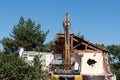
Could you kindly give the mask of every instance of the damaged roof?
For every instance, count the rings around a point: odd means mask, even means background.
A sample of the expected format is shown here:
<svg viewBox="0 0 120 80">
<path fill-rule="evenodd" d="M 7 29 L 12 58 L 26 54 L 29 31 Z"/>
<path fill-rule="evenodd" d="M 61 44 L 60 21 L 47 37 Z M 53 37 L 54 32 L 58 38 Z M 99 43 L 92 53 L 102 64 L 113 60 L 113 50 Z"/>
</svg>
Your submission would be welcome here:
<svg viewBox="0 0 120 80">
<path fill-rule="evenodd" d="M 105 48 L 102 48 L 90 42 L 79 36 L 73 35 L 75 34 L 70 34 L 70 48 L 71 52 L 78 53 L 76 52 L 84 51 L 89 52 L 93 51 L 102 52 L 108 52 L 109 54 L 109 50 Z M 54 52 L 56 53 L 60 53 L 64 51 L 64 34 L 58 33 L 57 36 L 57 40 L 55 41 Z"/>
</svg>

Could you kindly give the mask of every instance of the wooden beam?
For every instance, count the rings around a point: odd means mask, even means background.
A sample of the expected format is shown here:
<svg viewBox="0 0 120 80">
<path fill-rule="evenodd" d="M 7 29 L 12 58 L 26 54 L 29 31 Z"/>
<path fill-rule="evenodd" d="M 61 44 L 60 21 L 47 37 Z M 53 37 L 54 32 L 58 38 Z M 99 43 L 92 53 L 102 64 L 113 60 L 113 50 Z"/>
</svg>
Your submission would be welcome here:
<svg viewBox="0 0 120 80">
<path fill-rule="evenodd" d="M 71 50 L 73 50 L 73 35 L 71 35 Z"/>
<path fill-rule="evenodd" d="M 89 41 L 85 47 L 86 51 L 89 44 Z"/>
<path fill-rule="evenodd" d="M 80 43 L 86 46 L 87 46 L 88 49 L 88 47 L 94 50 L 100 50 L 92 46 L 85 44 L 87 43 L 82 42 Z"/>
<path fill-rule="evenodd" d="M 80 43 L 75 46 L 72 48 L 74 49 L 80 45 L 82 43 Z"/>
<path fill-rule="evenodd" d="M 73 39 L 74 41 L 79 42 L 80 42 L 80 41 L 74 38 Z"/>
<path fill-rule="evenodd" d="M 82 52 L 85 53 L 83 52 L 90 53 L 102 53 L 102 51 L 98 51 L 90 50 L 72 50 L 72 53 L 78 53 Z"/>
</svg>

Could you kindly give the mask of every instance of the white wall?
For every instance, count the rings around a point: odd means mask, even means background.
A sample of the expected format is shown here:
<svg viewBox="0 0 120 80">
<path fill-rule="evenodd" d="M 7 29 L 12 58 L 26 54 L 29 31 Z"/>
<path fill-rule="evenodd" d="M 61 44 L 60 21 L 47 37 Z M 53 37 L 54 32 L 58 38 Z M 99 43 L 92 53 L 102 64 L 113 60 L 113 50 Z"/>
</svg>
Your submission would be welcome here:
<svg viewBox="0 0 120 80">
<path fill-rule="evenodd" d="M 54 54 L 54 58 L 55 60 L 60 59 L 62 59 L 62 54 Z"/>
<path fill-rule="evenodd" d="M 28 51 L 23 51 L 22 55 L 23 53 L 22 58 L 25 58 L 25 61 L 29 63 L 30 64 L 32 64 L 32 62 L 35 56 L 38 55 L 42 55 L 42 57 L 41 58 L 46 61 L 45 62 L 46 67 L 49 66 L 54 57 L 53 58 L 53 54 L 49 52 L 42 52 Z"/>
<path fill-rule="evenodd" d="M 46 62 L 46 66 L 49 66 L 50 62 L 51 63 L 54 58 L 52 53 L 45 53 L 46 55 L 46 60 L 45 58 Z"/>
<path fill-rule="evenodd" d="M 99 75 L 104 73 L 103 64 L 103 57 L 102 53 L 83 53 L 81 67 L 81 74 L 90 75 Z M 87 61 L 90 59 L 97 61 L 96 62 L 94 65 L 88 65 Z"/>
</svg>

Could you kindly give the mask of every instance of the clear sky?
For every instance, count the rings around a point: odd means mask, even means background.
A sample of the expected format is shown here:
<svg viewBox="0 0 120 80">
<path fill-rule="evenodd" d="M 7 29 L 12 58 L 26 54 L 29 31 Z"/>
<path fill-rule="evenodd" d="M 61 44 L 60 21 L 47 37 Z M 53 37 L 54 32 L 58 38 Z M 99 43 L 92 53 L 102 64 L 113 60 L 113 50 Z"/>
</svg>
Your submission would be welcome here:
<svg viewBox="0 0 120 80">
<path fill-rule="evenodd" d="M 42 31 L 43 29 L 45 31 L 49 29 L 50 31 L 46 39 L 46 42 L 48 42 L 54 39 L 56 34 L 57 33 L 61 31 L 63 32 L 63 28 L 62 23 L 64 19 L 66 11 L 67 13 L 68 11 L 70 15 L 71 25 L 71 33 L 78 34 L 76 33 L 81 33 L 85 38 L 87 40 L 94 43 L 102 43 L 106 45 L 115 44 L 120 44 L 120 4 L 120 0 L 0 0 L 0 40 L 4 38 L 5 37 L 9 37 L 9 32 L 10 34 L 15 24 L 16 25 L 18 23 L 20 16 L 22 16 L 26 19 L 31 18 L 36 24 L 40 23 L 42 27 Z"/>
</svg>

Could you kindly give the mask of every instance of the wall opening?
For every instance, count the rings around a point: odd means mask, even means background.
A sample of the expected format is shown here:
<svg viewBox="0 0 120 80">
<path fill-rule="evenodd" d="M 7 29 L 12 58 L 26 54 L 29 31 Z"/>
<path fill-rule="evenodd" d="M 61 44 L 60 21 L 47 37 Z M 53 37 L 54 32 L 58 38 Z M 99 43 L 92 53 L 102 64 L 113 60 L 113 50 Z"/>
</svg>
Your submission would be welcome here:
<svg viewBox="0 0 120 80">
<path fill-rule="evenodd" d="M 96 62 L 97 63 L 98 62 L 93 59 L 88 58 L 90 59 L 87 60 L 87 64 L 90 66 L 94 66 Z"/>
</svg>

